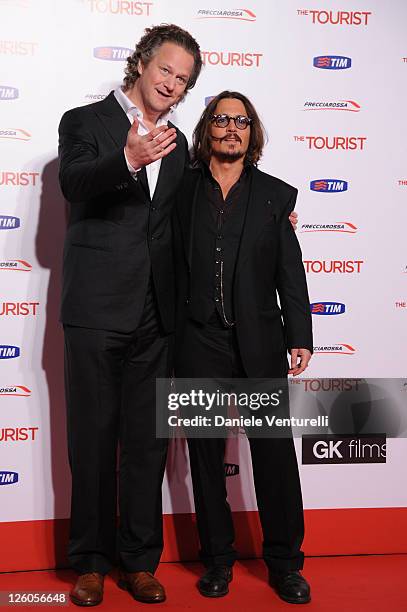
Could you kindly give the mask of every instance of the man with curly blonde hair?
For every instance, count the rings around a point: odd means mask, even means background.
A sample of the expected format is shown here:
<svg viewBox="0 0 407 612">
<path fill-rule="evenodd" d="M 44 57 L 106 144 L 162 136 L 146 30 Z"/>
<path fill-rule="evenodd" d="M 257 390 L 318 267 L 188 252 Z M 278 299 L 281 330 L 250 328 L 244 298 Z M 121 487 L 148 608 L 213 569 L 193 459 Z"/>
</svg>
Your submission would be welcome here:
<svg viewBox="0 0 407 612">
<path fill-rule="evenodd" d="M 147 29 L 127 63 L 124 85 L 109 94 L 103 101 L 71 110 L 64 114 L 59 127 L 60 185 L 71 209 L 65 244 L 61 320 L 64 325 L 68 442 L 72 479 L 71 521 L 68 558 L 79 576 L 70 598 L 77 605 L 96 605 L 102 602 L 104 577 L 119 560 L 121 569 L 120 586 L 129 590 L 137 600 L 149 603 L 164 601 L 166 592 L 154 576 L 163 547 L 161 486 L 165 467 L 167 442 L 155 436 L 155 378 L 169 376 L 172 362 L 172 334 L 174 326 L 174 278 L 169 217 L 172 199 L 188 162 L 187 138 L 169 121 L 169 113 L 196 83 L 202 64 L 199 46 L 190 34 L 176 25 L 161 25 Z M 119 491 L 117 496 L 116 457 L 119 446 Z M 117 497 L 120 510 L 120 522 L 116 532 Z"/>
</svg>

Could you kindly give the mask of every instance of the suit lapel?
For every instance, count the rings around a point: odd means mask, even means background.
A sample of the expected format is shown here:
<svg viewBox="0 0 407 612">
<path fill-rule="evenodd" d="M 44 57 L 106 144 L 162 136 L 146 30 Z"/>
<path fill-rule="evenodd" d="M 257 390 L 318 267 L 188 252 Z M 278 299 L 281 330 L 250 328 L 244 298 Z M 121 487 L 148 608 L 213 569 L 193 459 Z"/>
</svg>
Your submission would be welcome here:
<svg viewBox="0 0 407 612">
<path fill-rule="evenodd" d="M 95 111 L 98 117 L 116 145 L 121 148 L 125 146 L 129 129 L 131 124 L 126 114 L 116 99 L 112 91 L 99 106 Z M 146 195 L 150 200 L 150 195 L 145 167 L 138 172 L 138 180 Z M 135 189 L 136 183 L 131 183 Z"/>
<path fill-rule="evenodd" d="M 253 167 L 250 182 L 249 196 L 243 228 L 236 269 L 237 273 L 249 256 L 257 239 L 263 228 L 265 223 L 270 217 L 273 204 L 273 199 L 266 199 L 270 192 L 263 183 L 263 178 L 257 168 Z"/>
<path fill-rule="evenodd" d="M 192 254 L 195 224 L 195 216 L 199 191 L 202 184 L 202 172 L 198 169 L 190 169 L 188 172 L 188 181 L 187 185 L 183 185 L 183 191 L 180 195 L 179 220 L 181 230 L 183 238 L 182 240 L 189 269 L 191 272 L 192 264 Z"/>
<path fill-rule="evenodd" d="M 126 142 L 128 131 L 130 127 L 130 122 L 127 116 L 116 99 L 112 91 L 98 106 L 95 110 L 98 117 L 116 145 L 119 147 L 124 147 Z"/>
<path fill-rule="evenodd" d="M 179 176 L 179 168 L 184 165 L 184 155 L 180 146 L 177 146 L 170 154 L 162 158 L 156 186 L 153 197 L 153 202 L 158 205 L 162 199 L 168 197 L 168 191 L 171 187 L 171 184 L 175 177 Z M 176 141 L 179 145 L 180 138 L 178 134 Z M 175 127 L 171 122 L 167 122 L 170 127 Z"/>
</svg>

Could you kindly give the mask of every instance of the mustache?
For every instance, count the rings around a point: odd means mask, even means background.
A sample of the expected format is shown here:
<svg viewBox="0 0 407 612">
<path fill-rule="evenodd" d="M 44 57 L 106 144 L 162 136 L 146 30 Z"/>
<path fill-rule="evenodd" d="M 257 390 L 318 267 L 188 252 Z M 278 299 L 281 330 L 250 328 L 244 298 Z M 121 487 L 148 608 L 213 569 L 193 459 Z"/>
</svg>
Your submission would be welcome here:
<svg viewBox="0 0 407 612">
<path fill-rule="evenodd" d="M 225 135 L 224 137 L 220 138 L 213 136 L 211 136 L 211 139 L 216 141 L 218 142 L 222 142 L 227 140 L 236 141 L 240 143 L 243 141 L 241 139 L 237 134 L 232 137 L 229 135 Z"/>
</svg>

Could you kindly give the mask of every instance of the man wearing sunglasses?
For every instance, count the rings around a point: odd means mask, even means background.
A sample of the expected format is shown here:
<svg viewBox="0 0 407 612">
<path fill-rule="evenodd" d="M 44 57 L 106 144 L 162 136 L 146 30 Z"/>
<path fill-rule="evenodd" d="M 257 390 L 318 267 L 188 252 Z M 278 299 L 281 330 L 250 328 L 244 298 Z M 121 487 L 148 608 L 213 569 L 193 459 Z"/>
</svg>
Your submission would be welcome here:
<svg viewBox="0 0 407 612">
<path fill-rule="evenodd" d="M 300 247 L 288 217 L 295 205 L 297 189 L 256 169 L 264 144 L 264 131 L 256 111 L 250 101 L 241 93 L 224 91 L 212 100 L 203 113 L 194 131 L 193 142 L 195 166 L 185 173 L 174 211 L 174 247 L 178 295 L 177 310 L 175 372 L 176 378 L 241 379 L 286 379 L 288 373 L 296 376 L 305 370 L 312 354 L 312 328 L 308 294 Z M 300 572 L 303 566 L 302 542 L 304 530 L 301 491 L 293 439 L 289 436 L 276 438 L 256 437 L 249 438 L 258 508 L 263 532 L 263 555 L 269 570 L 270 583 L 281 598 L 290 603 L 307 603 L 310 599 L 310 587 Z M 198 583 L 200 593 L 211 598 L 227 595 L 236 556 L 232 516 L 227 500 L 224 469 L 225 437 L 188 438 L 196 513 L 201 546 L 201 557 L 208 570 Z M 287 350 L 290 354 L 290 368 L 287 362 Z"/>
</svg>

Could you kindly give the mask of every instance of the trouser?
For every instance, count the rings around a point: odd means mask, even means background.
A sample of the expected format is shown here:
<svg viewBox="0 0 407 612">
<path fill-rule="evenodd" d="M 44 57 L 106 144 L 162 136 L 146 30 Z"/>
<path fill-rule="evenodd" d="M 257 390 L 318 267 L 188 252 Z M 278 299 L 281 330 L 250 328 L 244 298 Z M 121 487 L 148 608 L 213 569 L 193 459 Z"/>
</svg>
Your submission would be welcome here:
<svg viewBox="0 0 407 612">
<path fill-rule="evenodd" d="M 302 497 L 295 449 L 292 437 L 280 438 L 263 438 L 249 437 L 254 483 L 263 536 L 263 554 L 265 562 L 273 572 L 302 569 L 304 556 L 301 550 L 304 532 Z M 188 443 L 197 522 L 201 546 L 200 556 L 205 565 L 210 566 L 222 564 L 232 565 L 237 556 L 234 547 L 234 531 L 231 510 L 228 503 L 224 468 L 225 438 L 189 438 Z M 188 320 L 177 344 L 175 359 L 176 366 L 175 375 L 179 378 L 245 378 L 234 329 L 225 329 L 216 314 L 205 326 Z M 286 377 L 287 369 L 285 356 L 274 368 L 273 376 L 277 378 Z"/>
<path fill-rule="evenodd" d="M 71 519 L 68 558 L 73 569 L 80 573 L 95 572 L 105 574 L 118 562 L 128 572 L 156 570 L 163 547 L 161 487 L 166 463 L 167 440 L 155 438 L 155 377 L 169 377 L 172 364 L 172 337 L 161 333 L 154 302 L 150 295 L 138 328 L 133 333 L 123 333 L 65 325 L 65 372 L 69 457 L 72 475 Z M 117 479 L 117 451 L 119 445 L 119 473 Z M 117 529 L 117 499 L 120 517 Z"/>
</svg>

